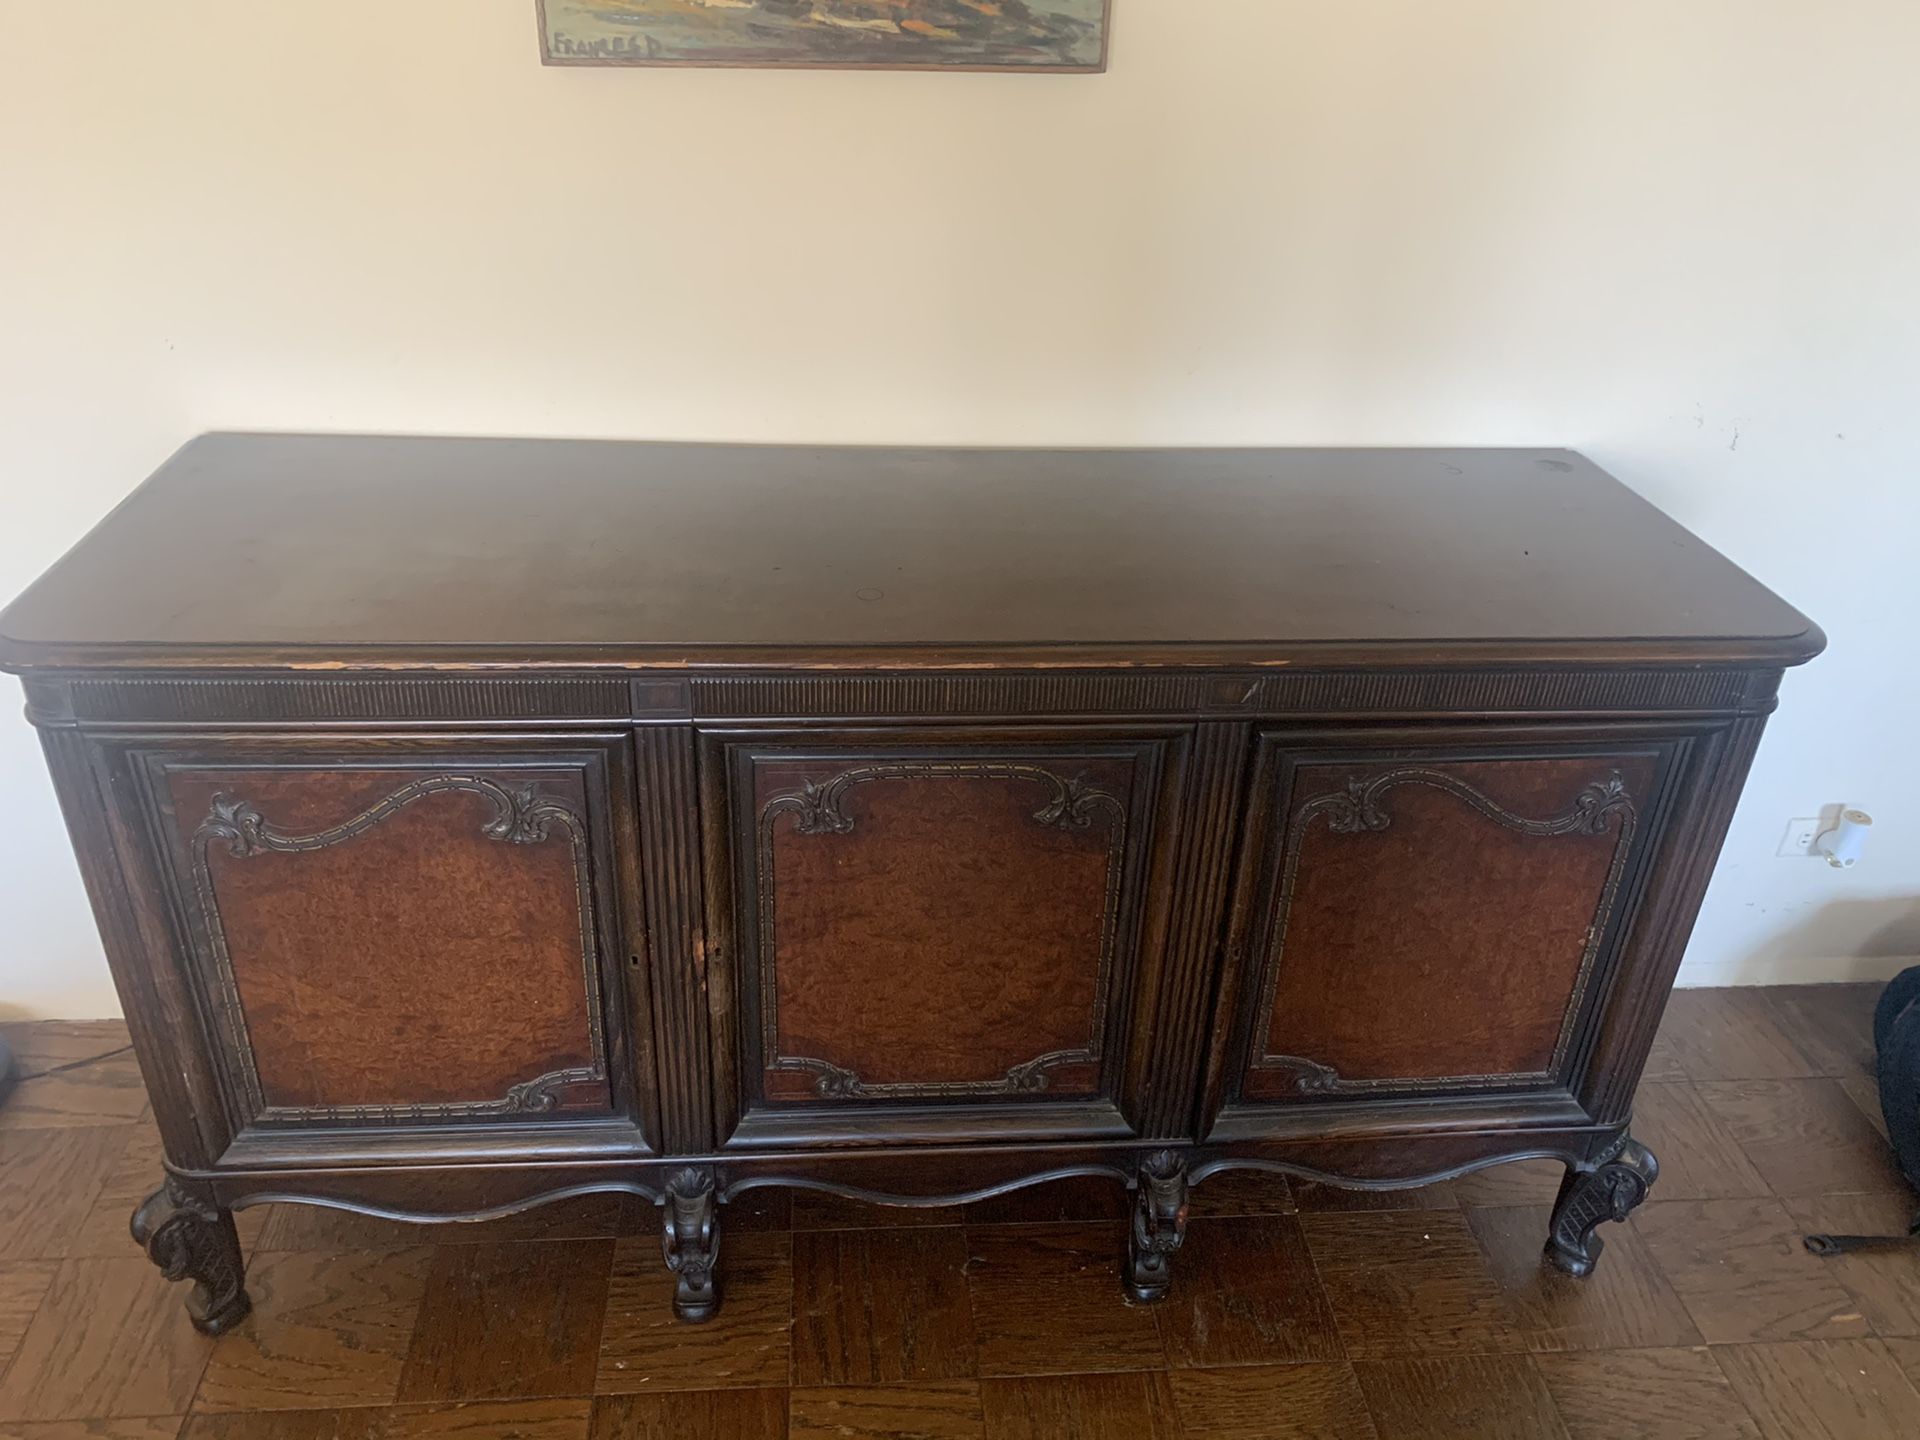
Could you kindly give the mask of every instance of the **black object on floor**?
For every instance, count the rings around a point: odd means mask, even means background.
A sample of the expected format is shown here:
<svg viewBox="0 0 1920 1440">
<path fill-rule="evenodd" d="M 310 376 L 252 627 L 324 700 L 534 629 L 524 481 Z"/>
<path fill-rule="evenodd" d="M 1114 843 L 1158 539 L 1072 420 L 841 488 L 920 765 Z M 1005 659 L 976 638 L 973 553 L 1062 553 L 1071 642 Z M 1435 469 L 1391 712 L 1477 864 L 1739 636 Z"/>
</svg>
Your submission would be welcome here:
<svg viewBox="0 0 1920 1440">
<path fill-rule="evenodd" d="M 1920 1193 L 1920 965 L 1901 972 L 1889 983 L 1876 1008 L 1874 1028 L 1880 1098 L 1889 1136 L 1899 1165 L 1910 1186 Z M 1804 1242 L 1812 1253 L 1823 1256 L 1920 1244 L 1920 1214 L 1916 1214 L 1907 1236 L 1808 1235 Z"/>
</svg>

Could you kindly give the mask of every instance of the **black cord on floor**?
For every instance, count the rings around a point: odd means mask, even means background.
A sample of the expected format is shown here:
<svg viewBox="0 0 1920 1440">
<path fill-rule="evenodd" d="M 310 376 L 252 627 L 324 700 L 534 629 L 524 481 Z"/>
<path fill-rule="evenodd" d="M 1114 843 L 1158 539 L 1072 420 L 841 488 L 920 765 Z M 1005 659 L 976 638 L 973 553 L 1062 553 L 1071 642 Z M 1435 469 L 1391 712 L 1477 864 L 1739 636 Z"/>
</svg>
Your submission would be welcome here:
<svg viewBox="0 0 1920 1440">
<path fill-rule="evenodd" d="M 14 1075 L 13 1080 L 17 1083 L 35 1080 L 84 1068 L 132 1052 L 133 1046 L 129 1044 L 98 1055 L 50 1067 L 40 1071 Z"/>
</svg>

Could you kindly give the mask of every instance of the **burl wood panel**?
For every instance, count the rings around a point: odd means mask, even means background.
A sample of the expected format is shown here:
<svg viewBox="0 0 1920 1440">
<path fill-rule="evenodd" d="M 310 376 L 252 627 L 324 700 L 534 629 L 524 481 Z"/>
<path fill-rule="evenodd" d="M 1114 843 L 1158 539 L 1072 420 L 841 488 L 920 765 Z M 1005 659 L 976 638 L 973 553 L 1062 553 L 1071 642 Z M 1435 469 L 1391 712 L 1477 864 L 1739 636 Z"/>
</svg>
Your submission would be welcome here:
<svg viewBox="0 0 1920 1440">
<path fill-rule="evenodd" d="M 1552 1068 L 1658 767 L 1648 754 L 1442 762 L 1404 761 L 1300 766 L 1283 809 L 1293 853 L 1282 855 L 1268 937 L 1270 1007 L 1256 1017 L 1253 1064 L 1243 1077 L 1242 1094 L 1258 1101 L 1312 1098 L 1360 1081 L 1393 1084 L 1546 1075 Z"/>
<path fill-rule="evenodd" d="M 869 761 L 761 762 L 754 777 L 761 829 L 762 964 L 772 960 L 771 995 L 762 976 L 765 1094 L 771 1099 L 814 1099 L 823 1095 L 1013 1093 L 1082 1096 L 1098 1093 L 1133 766 L 1125 760 L 894 761 L 881 756 Z M 777 802 L 851 773 L 873 775 L 841 786 L 828 814 L 813 817 Z M 1009 1075 L 1043 1057 L 1057 1057 L 1017 1083 Z M 1046 818 L 1062 801 L 1061 781 L 1076 782 L 1065 810 Z"/>
<path fill-rule="evenodd" d="M 474 789 L 415 790 L 450 778 L 432 769 L 289 769 L 175 770 L 168 779 L 175 818 L 186 849 L 202 853 L 215 911 L 223 938 L 263 1101 L 272 1110 L 399 1106 L 460 1106 L 502 1101 L 516 1087 L 564 1071 L 599 1072 L 550 1087 L 554 1110 L 605 1110 L 611 1098 L 596 1046 L 588 973 L 594 943 L 585 935 L 574 824 L 554 821 L 543 834 L 512 841 L 486 832 L 502 818 L 495 799 Z M 356 832 L 291 853 L 260 846 L 238 856 L 220 835 L 193 841 L 221 797 L 253 806 L 277 836 L 313 837 L 350 823 L 387 799 L 411 797 Z M 511 791 L 526 787 L 584 817 L 584 785 L 574 770 L 467 773 Z"/>
</svg>

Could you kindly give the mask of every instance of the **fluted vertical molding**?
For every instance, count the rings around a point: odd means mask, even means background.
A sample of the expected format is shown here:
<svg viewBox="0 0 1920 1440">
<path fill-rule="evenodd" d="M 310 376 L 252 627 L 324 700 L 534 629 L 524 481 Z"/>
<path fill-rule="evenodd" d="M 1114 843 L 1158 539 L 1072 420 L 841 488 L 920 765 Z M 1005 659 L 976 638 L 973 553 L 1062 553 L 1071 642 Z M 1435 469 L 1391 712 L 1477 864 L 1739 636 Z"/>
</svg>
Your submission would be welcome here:
<svg viewBox="0 0 1920 1440">
<path fill-rule="evenodd" d="M 40 738 L 145 1081 L 168 1160 L 185 1168 L 210 1166 L 232 1140 L 221 1088 L 210 1061 L 211 1051 L 188 975 L 183 946 L 175 941 L 155 838 L 139 820 L 116 807 L 96 762 L 105 763 L 88 736 L 69 726 L 42 726 Z M 122 768 L 114 788 L 129 795 L 134 788 L 130 775 Z"/>
<path fill-rule="evenodd" d="M 1624 1126 L 1630 1113 L 1632 1098 L 1765 727 L 1766 715 L 1745 716 L 1695 741 L 1695 752 L 1651 867 L 1651 878 L 1627 938 L 1626 989 L 1610 998 L 1604 1007 L 1589 1071 L 1600 1077 L 1591 1094 L 1582 1097 L 1600 1126 Z"/>
<path fill-rule="evenodd" d="M 1208 1025 L 1207 1012 L 1223 926 L 1251 732 L 1246 722 L 1208 722 L 1197 725 L 1181 778 L 1178 833 L 1171 873 L 1172 910 L 1167 931 L 1165 960 L 1153 1028 L 1164 1044 L 1157 1050 L 1149 1086 L 1145 1134 L 1157 1138 L 1179 1138 L 1190 1133 Z"/>
<path fill-rule="evenodd" d="M 652 989 L 658 1031 L 659 1101 L 664 1146 L 669 1153 L 705 1153 L 713 1146 L 711 1030 L 703 911 L 694 735 L 688 727 L 646 726 L 637 731 L 641 834 L 641 868 L 650 941 Z"/>
</svg>

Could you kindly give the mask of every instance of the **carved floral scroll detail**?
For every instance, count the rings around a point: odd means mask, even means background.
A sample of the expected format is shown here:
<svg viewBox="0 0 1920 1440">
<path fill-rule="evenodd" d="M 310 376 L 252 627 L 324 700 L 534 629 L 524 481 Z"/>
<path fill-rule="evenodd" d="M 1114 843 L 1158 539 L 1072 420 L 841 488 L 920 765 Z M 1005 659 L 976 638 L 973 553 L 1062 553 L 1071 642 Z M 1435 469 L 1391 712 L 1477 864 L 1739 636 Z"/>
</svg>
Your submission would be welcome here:
<svg viewBox="0 0 1920 1440">
<path fill-rule="evenodd" d="M 514 844 L 537 844 L 549 839 L 556 822 L 577 830 L 581 817 L 566 803 L 542 795 L 534 784 L 511 788 L 482 776 L 449 774 L 424 777 L 399 788 L 340 824 L 305 834 L 292 833 L 271 825 L 253 802 L 223 791 L 212 797 L 208 815 L 196 832 L 195 841 L 218 842 L 235 858 L 247 858 L 264 853 L 301 853 L 328 848 L 367 832 L 420 799 L 442 792 L 466 792 L 480 795 L 492 803 L 496 814 L 481 827 L 486 837 Z"/>
<path fill-rule="evenodd" d="M 1083 776 L 1063 777 L 1043 767 L 1024 763 L 957 761 L 914 761 L 864 765 L 845 770 L 824 782 L 803 779 L 798 790 L 775 795 L 765 802 L 760 813 L 763 831 L 781 814 L 793 814 L 795 832 L 804 835 L 852 833 L 856 823 L 844 806 L 856 786 L 884 780 L 956 778 L 1037 782 L 1052 789 L 1048 800 L 1033 812 L 1035 823 L 1061 828 L 1088 828 L 1103 811 L 1124 824 L 1125 808 L 1119 798 L 1090 784 Z"/>
<path fill-rule="evenodd" d="M 1444 771 L 1420 767 L 1400 767 L 1366 778 L 1349 778 L 1342 790 L 1309 799 L 1297 814 L 1302 821 L 1324 812 L 1333 833 L 1350 834 L 1384 831 L 1393 821 L 1384 801 L 1390 790 L 1407 785 L 1422 785 L 1452 794 L 1497 823 L 1524 834 L 1541 837 L 1574 834 L 1605 834 L 1615 814 L 1630 822 L 1635 809 L 1623 778 L 1617 771 L 1584 786 L 1568 811 L 1545 819 L 1534 819 L 1516 814 L 1463 780 Z"/>
</svg>

